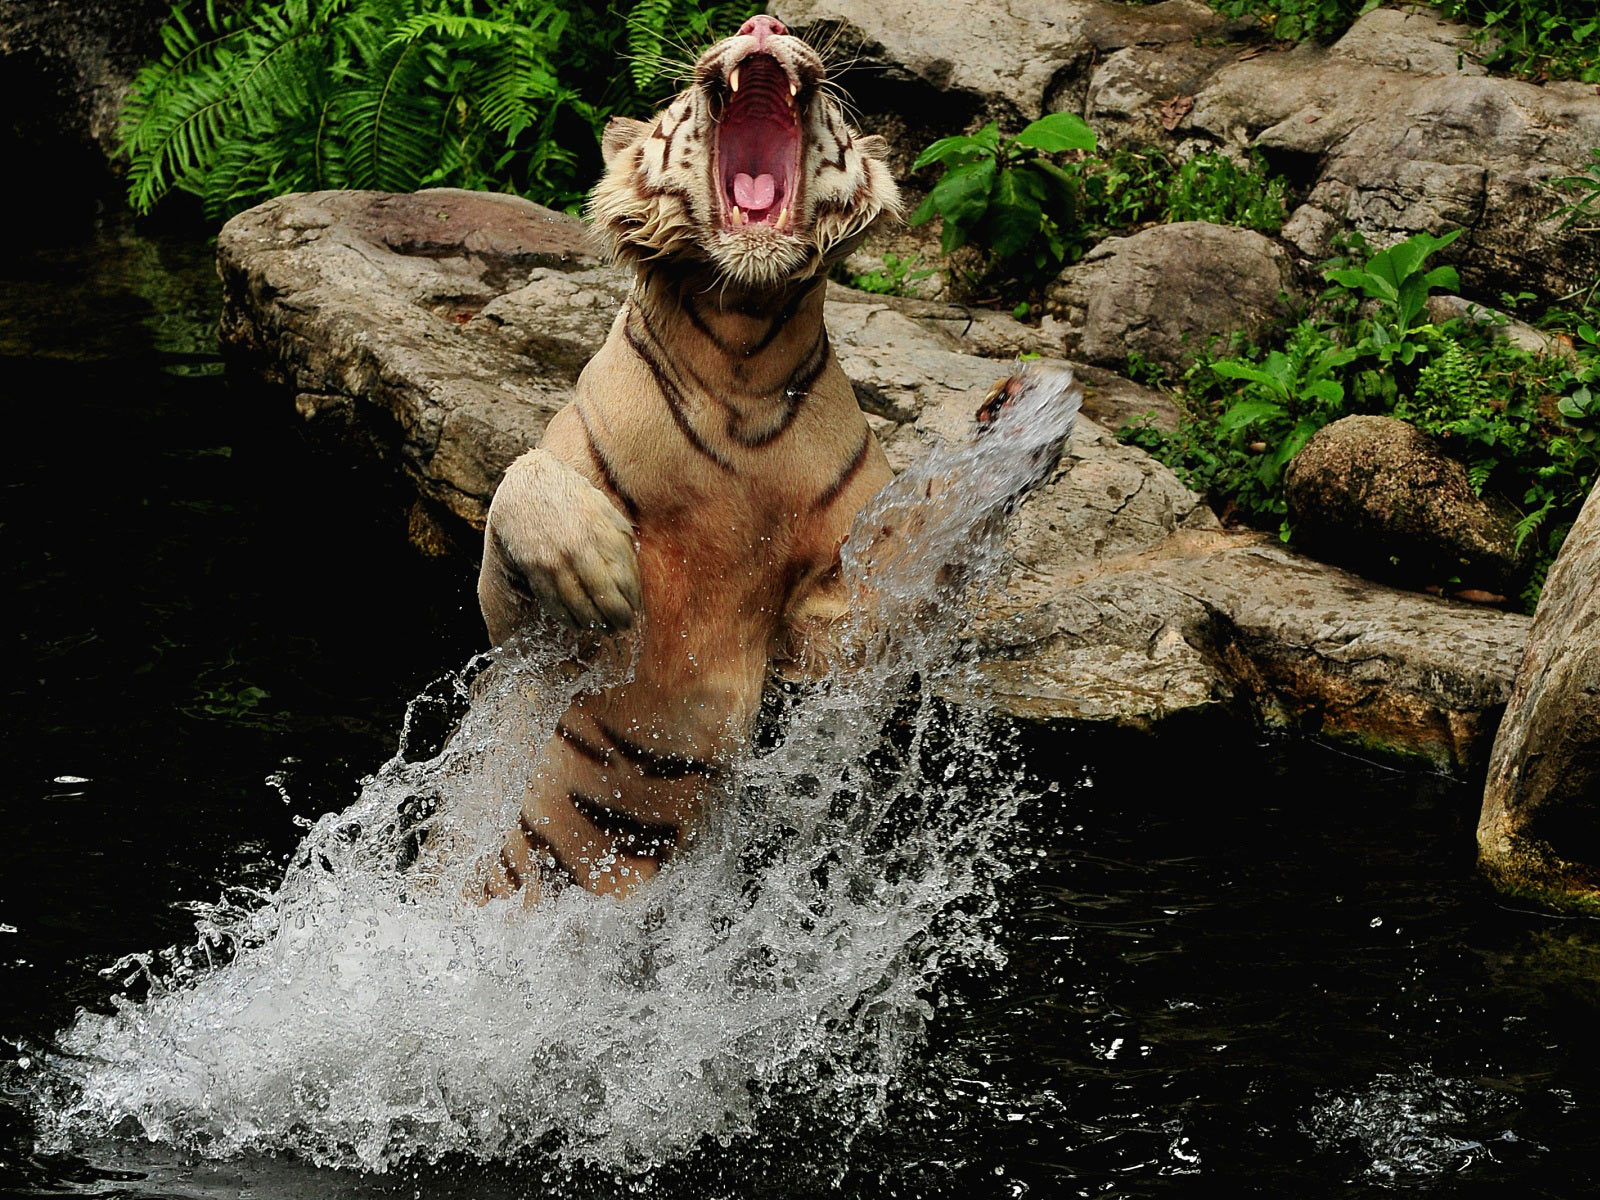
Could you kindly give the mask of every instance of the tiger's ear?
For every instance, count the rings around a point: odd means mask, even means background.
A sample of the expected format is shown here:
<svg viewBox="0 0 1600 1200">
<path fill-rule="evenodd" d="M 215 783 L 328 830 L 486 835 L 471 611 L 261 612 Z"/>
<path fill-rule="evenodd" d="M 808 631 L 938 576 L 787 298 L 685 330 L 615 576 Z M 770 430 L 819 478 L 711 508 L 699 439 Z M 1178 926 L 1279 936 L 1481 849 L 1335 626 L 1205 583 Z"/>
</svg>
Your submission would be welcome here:
<svg viewBox="0 0 1600 1200">
<path fill-rule="evenodd" d="M 608 168 L 617 155 L 640 138 L 650 126 L 647 122 L 623 117 L 612 117 L 607 123 L 602 134 L 601 143 L 603 161 Z"/>
</svg>

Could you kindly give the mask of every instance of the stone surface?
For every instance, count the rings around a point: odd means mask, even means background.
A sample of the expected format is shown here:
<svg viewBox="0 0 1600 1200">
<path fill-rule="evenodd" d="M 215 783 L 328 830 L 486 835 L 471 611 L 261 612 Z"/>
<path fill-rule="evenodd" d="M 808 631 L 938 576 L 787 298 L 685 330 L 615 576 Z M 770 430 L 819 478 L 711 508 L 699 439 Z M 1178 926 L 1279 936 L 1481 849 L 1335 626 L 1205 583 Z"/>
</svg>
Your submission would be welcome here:
<svg viewBox="0 0 1600 1200">
<path fill-rule="evenodd" d="M 1561 909 L 1600 915 L 1600 487 L 1595 486 L 1547 578 L 1529 640 L 1493 750 L 1477 837 L 1481 867 L 1502 891 Z"/>
<path fill-rule="evenodd" d="M 958 14 L 936 0 L 788 0 L 777 7 L 780 18 L 819 45 L 835 33 L 859 66 L 847 81 L 854 100 L 874 108 L 886 98 L 935 104 L 939 108 L 1030 119 L 1049 111 L 1080 107 L 1094 61 L 1124 47 L 1160 45 L 1187 46 L 1222 29 L 1222 18 L 1199 0 L 1171 0 L 1149 5 L 1127 5 L 1104 0 L 1014 0 L 963 5 Z"/>
<path fill-rule="evenodd" d="M 1600 97 L 1591 83 L 1534 84 L 1485 75 L 1469 28 L 1443 20 L 1435 12 L 1382 7 L 1360 18 L 1332 47 L 1309 43 L 1290 49 L 1220 44 L 1221 26 L 1196 5 L 1114 6 L 1087 0 L 975 3 L 955 22 L 933 0 L 800 0 L 790 6 L 792 23 L 842 30 L 842 45 L 861 47 L 851 85 L 869 126 L 882 114 L 928 110 L 949 124 L 997 113 L 1016 126 L 1050 111 L 1073 111 L 1088 118 L 1106 145 L 1156 144 L 1178 155 L 1210 147 L 1238 154 L 1257 147 L 1308 201 L 1284 235 L 1311 265 L 1329 256 L 1335 233 L 1358 228 L 1377 250 L 1417 232 L 1467 231 L 1442 257 L 1457 264 L 1469 294 L 1492 299 L 1502 291 L 1531 291 L 1546 302 L 1585 286 L 1600 272 L 1600 240 L 1549 218 L 1561 201 L 1549 183 L 1581 172 L 1600 139 Z M 959 112 L 941 101 L 941 87 L 966 99 Z"/>
<path fill-rule="evenodd" d="M 112 166 L 120 157 L 115 133 L 129 86 L 137 70 L 161 48 L 157 29 L 172 7 L 164 0 L 9 0 L 0 7 L 0 152 L 11 163 L 49 162 L 51 182 L 60 198 L 52 204 L 73 204 L 77 189 L 104 192 Z M 36 197 L 27 197 L 31 224 L 55 214 L 40 212 Z"/>
<path fill-rule="evenodd" d="M 1132 353 L 1164 366 L 1182 368 L 1198 353 L 1240 330 L 1255 338 L 1289 317 L 1292 274 L 1287 254 L 1269 239 L 1253 231 L 1194 221 L 1153 226 L 1127 237 L 1106 238 L 1079 263 L 1067 269 L 1049 291 L 1050 302 L 1060 310 L 1066 331 L 1066 355 L 1104 366 L 1123 367 Z"/>
<path fill-rule="evenodd" d="M 1115 440 L 1103 425 L 1159 396 L 1105 373 L 1090 372 L 1089 405 L 1057 478 L 1018 511 L 1010 537 L 1017 565 L 1003 591 L 982 600 L 973 621 L 1000 709 L 1029 720 L 1100 720 L 1144 728 L 1186 715 L 1229 711 L 1462 770 L 1482 760 L 1526 633 L 1528 619 L 1381 587 L 1293 555 L 1257 537 L 1224 532 L 1206 506 L 1155 459 Z M 504 465 L 537 439 L 581 366 L 605 336 L 629 278 L 588 254 L 581 225 L 518 200 L 436 190 L 411 197 L 329 192 L 276 200 L 234 219 L 218 241 L 227 298 L 223 335 L 237 362 L 295 397 L 295 406 L 324 436 L 390 462 L 410 479 L 420 500 L 410 517 L 417 539 L 475 553 L 473 534 Z M 831 337 L 892 462 L 901 467 L 938 439 L 965 436 L 975 401 L 1015 356 L 1055 342 L 1060 332 L 938 303 L 867 296 L 833 287 L 828 317 Z"/>
<path fill-rule="evenodd" d="M 1516 546 L 1514 511 L 1474 493 L 1463 465 L 1443 452 L 1433 440 L 1404 421 L 1384 416 L 1352 415 L 1323 427 L 1288 465 L 1283 481 L 1296 542 L 1322 558 L 1377 577 L 1418 585 L 1459 583 L 1459 587 L 1512 594 L 1525 577 L 1529 559 Z"/>
<path fill-rule="evenodd" d="M 524 283 L 542 265 L 596 266 L 583 223 L 511 197 L 437 189 L 407 197 L 363 192 L 321 193 L 275 199 L 227 223 L 218 240 L 218 262 L 224 285 L 223 346 L 234 358 L 291 392 L 303 417 L 404 470 L 428 511 L 480 524 L 488 495 L 509 461 L 537 439 L 549 417 L 565 403 L 574 368 L 588 350 L 530 356 L 492 322 L 475 319 L 490 301 Z"/>
</svg>

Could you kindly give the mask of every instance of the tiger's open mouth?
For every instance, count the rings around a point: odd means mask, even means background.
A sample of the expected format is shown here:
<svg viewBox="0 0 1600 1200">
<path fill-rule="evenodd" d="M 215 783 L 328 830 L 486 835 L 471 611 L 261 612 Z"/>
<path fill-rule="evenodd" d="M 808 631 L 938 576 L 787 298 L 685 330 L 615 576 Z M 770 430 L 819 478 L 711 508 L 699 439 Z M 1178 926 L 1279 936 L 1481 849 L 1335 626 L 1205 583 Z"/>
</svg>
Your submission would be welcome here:
<svg viewBox="0 0 1600 1200">
<path fill-rule="evenodd" d="M 801 145 L 799 87 L 771 54 L 758 51 L 747 56 L 727 74 L 727 101 L 718 124 L 716 170 L 725 229 L 764 226 L 786 232 L 794 222 Z"/>
</svg>

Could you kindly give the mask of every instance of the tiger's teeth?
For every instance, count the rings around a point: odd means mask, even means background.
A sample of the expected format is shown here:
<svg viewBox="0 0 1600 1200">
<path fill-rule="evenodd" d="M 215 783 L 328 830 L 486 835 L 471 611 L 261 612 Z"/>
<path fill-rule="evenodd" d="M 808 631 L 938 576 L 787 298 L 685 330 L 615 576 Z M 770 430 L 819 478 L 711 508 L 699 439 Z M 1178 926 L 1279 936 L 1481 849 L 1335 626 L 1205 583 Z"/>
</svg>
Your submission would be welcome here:
<svg viewBox="0 0 1600 1200">
<path fill-rule="evenodd" d="M 788 208 L 786 204 L 780 211 L 775 222 L 775 228 L 780 229 L 784 228 L 788 214 Z"/>
<path fill-rule="evenodd" d="M 792 81 L 789 83 L 789 90 L 791 102 L 796 95 L 798 90 L 798 84 Z"/>
<path fill-rule="evenodd" d="M 729 77 L 730 88 L 732 92 L 737 92 L 739 87 L 739 74 L 741 68 L 735 67 L 732 71 Z"/>
</svg>

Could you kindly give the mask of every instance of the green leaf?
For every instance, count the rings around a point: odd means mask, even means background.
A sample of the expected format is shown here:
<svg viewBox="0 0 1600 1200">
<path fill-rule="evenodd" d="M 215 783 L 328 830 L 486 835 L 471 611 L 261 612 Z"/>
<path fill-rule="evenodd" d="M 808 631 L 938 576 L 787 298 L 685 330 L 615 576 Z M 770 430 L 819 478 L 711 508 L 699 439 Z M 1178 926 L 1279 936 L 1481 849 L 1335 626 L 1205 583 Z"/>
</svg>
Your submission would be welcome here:
<svg viewBox="0 0 1600 1200">
<path fill-rule="evenodd" d="M 1045 159 L 1034 159 L 1022 168 L 1039 177 L 1049 194 L 1044 203 L 1052 203 L 1066 213 L 1072 213 L 1077 208 L 1080 185 L 1079 177 L 1071 171 Z"/>
<path fill-rule="evenodd" d="M 1027 245 L 1038 231 L 1042 220 L 1042 211 L 1038 202 L 1028 191 L 1015 169 L 1008 168 L 1000 171 L 989 205 L 987 223 L 990 234 L 989 245 L 994 254 L 1003 259 L 1016 255 Z"/>
<path fill-rule="evenodd" d="M 1218 419 L 1216 427 L 1219 433 L 1231 433 L 1245 428 L 1260 421 L 1277 419 L 1285 415 L 1285 408 L 1273 401 L 1245 400 L 1234 404 Z"/>
<path fill-rule="evenodd" d="M 1098 143 L 1093 130 L 1080 118 L 1070 113 L 1054 113 L 1033 122 L 1022 130 L 1014 140 L 1015 144 L 1051 153 L 1069 150 L 1093 151 Z"/>
<path fill-rule="evenodd" d="M 970 225 L 980 219 L 990 204 L 990 192 L 994 184 L 997 167 L 995 159 L 987 158 L 977 162 L 951 168 L 929 193 L 929 201 L 944 218 L 947 224 Z"/>
<path fill-rule="evenodd" d="M 990 155 L 991 151 L 975 137 L 958 135 L 939 139 L 925 148 L 913 163 L 913 169 L 920 169 L 938 162 L 953 161 L 958 163 L 967 162 Z"/>
<path fill-rule="evenodd" d="M 1433 269 L 1423 276 L 1422 281 L 1423 286 L 1428 290 L 1446 289 L 1450 291 L 1458 291 L 1461 285 L 1456 269 L 1448 264 Z"/>
<path fill-rule="evenodd" d="M 1269 459 L 1274 479 L 1281 475 L 1283 469 L 1300 451 L 1322 426 L 1318 420 L 1309 417 L 1300 419 L 1287 437 L 1283 439 Z"/>
</svg>

